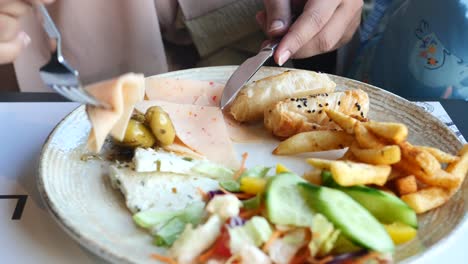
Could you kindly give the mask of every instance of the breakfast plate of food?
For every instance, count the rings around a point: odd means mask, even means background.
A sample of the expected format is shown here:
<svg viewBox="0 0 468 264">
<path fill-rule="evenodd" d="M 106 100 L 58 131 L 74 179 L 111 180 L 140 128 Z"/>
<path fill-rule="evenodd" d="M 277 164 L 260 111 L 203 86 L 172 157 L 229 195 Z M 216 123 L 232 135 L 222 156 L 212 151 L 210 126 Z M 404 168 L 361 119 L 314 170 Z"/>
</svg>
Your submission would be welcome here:
<svg viewBox="0 0 468 264">
<path fill-rule="evenodd" d="M 81 105 L 61 121 L 52 132 L 43 147 L 39 165 L 38 189 L 51 215 L 69 235 L 86 248 L 109 261 L 123 263 L 387 263 L 416 261 L 438 248 L 466 222 L 468 184 L 464 180 L 468 170 L 468 150 L 444 124 L 411 102 L 373 86 L 341 77 L 302 70 L 264 67 L 242 89 L 230 105 L 222 111 L 219 104 L 224 85 L 236 67 L 224 66 L 179 71 L 148 77 L 131 73 L 86 87 L 89 93 L 113 106 L 107 110 Z"/>
</svg>

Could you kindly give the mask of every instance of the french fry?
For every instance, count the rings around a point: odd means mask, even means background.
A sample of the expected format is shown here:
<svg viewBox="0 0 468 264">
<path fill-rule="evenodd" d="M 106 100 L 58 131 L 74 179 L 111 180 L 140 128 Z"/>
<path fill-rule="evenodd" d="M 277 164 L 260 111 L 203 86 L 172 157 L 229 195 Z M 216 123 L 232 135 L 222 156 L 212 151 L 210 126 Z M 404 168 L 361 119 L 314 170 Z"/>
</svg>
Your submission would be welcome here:
<svg viewBox="0 0 468 264">
<path fill-rule="evenodd" d="M 465 178 L 468 171 L 468 144 L 465 144 L 458 154 L 460 157 L 458 161 L 451 163 L 447 166 L 446 171 L 451 174 L 458 179 L 458 184 L 452 188 L 450 190 L 451 195 L 452 195 L 459 189 Z"/>
<path fill-rule="evenodd" d="M 399 162 L 392 165 L 396 168 L 403 171 L 407 174 L 416 176 L 417 179 L 423 183 L 432 186 L 436 186 L 446 188 L 452 188 L 456 187 L 459 183 L 459 179 L 451 174 L 441 169 L 437 169 L 436 171 L 432 171 L 430 175 L 426 173 L 422 170 L 420 165 L 407 160 L 404 158 Z"/>
<path fill-rule="evenodd" d="M 385 184 L 389 175 L 391 171 L 391 166 L 387 165 L 371 165 L 367 164 L 348 161 L 333 161 L 330 165 L 330 171 L 335 181 L 340 185 L 344 186 L 348 186 L 368 184 L 373 184 L 381 186 Z"/>
<path fill-rule="evenodd" d="M 317 185 L 321 185 L 322 183 L 322 181 L 321 170 L 317 169 L 314 169 L 310 171 L 304 173 L 303 178 L 308 181 L 312 183 Z"/>
<path fill-rule="evenodd" d="M 354 155 L 350 150 L 349 148 L 341 158 L 338 159 L 341 160 L 345 160 L 354 161 L 358 161 L 356 157 Z"/>
<path fill-rule="evenodd" d="M 273 154 L 278 155 L 290 155 L 308 152 L 312 152 L 332 150 L 345 148 L 351 144 L 353 140 L 352 136 L 343 131 L 311 131 L 297 134 L 281 142 L 273 152 Z"/>
<path fill-rule="evenodd" d="M 399 144 L 403 158 L 408 160 L 410 162 L 418 165 L 423 173 L 431 176 L 440 170 L 441 166 L 438 160 L 428 152 L 424 150 L 419 149 L 409 143 L 405 141 Z"/>
<path fill-rule="evenodd" d="M 373 149 L 362 149 L 357 146 L 357 144 L 351 144 L 350 150 L 358 160 L 366 163 L 378 165 L 389 165 L 394 164 L 400 161 L 401 157 L 401 153 L 399 145 L 391 145 Z"/>
<path fill-rule="evenodd" d="M 354 134 L 354 128 L 355 124 L 359 121 L 352 117 L 337 111 L 329 109 L 325 109 L 325 111 L 329 118 L 333 120 L 339 126 L 345 131 L 350 134 Z"/>
<path fill-rule="evenodd" d="M 355 139 L 360 147 L 366 149 L 379 148 L 384 146 L 384 143 L 380 140 L 365 127 L 361 122 L 357 122 L 355 125 L 354 130 Z"/>
<path fill-rule="evenodd" d="M 389 141 L 395 144 L 400 143 L 406 140 L 408 134 L 408 130 L 406 126 L 401 123 L 379 122 L 374 121 L 371 121 L 364 123 L 364 126 L 372 132 L 376 134 L 377 136 L 381 137 L 387 141 Z"/>
<path fill-rule="evenodd" d="M 448 192 L 442 188 L 438 187 L 430 187 L 425 189 L 420 190 L 414 193 L 408 194 L 401 196 L 401 199 L 409 205 L 416 213 L 420 214 L 426 212 L 430 210 L 438 207 L 445 203 L 450 197 Z"/>
<path fill-rule="evenodd" d="M 331 165 L 334 161 L 332 160 L 323 159 L 313 158 L 308 158 L 310 159 L 306 159 L 306 162 L 310 164 L 312 166 L 318 169 L 330 169 Z"/>
<path fill-rule="evenodd" d="M 407 175 L 412 175 L 416 176 L 417 179 L 422 179 L 426 177 L 427 177 L 424 172 L 420 169 L 418 165 L 411 162 L 403 158 L 397 163 L 392 165 L 394 169 L 395 171 L 395 169 L 402 172 Z"/>
<path fill-rule="evenodd" d="M 452 155 L 436 148 L 425 146 L 416 146 L 418 149 L 426 151 L 432 155 L 441 163 L 450 163 L 455 162 L 459 160 L 459 157 Z"/>
<path fill-rule="evenodd" d="M 412 193 L 414 193 L 418 190 L 416 178 L 413 174 L 408 176 L 402 177 L 395 180 L 395 186 L 400 196 Z"/>
<path fill-rule="evenodd" d="M 408 175 L 408 174 L 402 171 L 394 166 L 393 165 L 392 170 L 388 178 L 388 181 L 394 180 Z"/>
</svg>

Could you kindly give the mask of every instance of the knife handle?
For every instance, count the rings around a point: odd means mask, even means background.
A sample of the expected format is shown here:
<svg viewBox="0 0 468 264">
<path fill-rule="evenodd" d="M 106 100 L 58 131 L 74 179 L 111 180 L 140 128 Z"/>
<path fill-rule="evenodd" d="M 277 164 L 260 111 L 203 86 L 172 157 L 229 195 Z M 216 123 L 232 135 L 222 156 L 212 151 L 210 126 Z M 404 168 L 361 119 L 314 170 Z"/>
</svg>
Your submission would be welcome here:
<svg viewBox="0 0 468 264">
<path fill-rule="evenodd" d="M 261 49 L 261 51 L 270 51 L 274 52 L 278 45 L 280 41 L 280 39 L 275 39 L 271 41 L 271 42 Z"/>
</svg>

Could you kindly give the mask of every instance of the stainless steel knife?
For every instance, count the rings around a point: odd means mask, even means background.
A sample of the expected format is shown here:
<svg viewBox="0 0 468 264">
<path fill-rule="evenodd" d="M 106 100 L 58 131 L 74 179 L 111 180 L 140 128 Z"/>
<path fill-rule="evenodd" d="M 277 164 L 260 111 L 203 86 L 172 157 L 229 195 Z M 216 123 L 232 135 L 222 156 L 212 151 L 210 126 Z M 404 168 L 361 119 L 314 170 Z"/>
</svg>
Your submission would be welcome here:
<svg viewBox="0 0 468 264">
<path fill-rule="evenodd" d="M 248 59 L 239 66 L 229 79 L 223 91 L 221 99 L 221 109 L 223 109 L 232 102 L 240 90 L 250 79 L 269 58 L 273 55 L 276 48 L 278 46 L 279 40 L 275 40 L 260 50 L 258 54 Z"/>
</svg>

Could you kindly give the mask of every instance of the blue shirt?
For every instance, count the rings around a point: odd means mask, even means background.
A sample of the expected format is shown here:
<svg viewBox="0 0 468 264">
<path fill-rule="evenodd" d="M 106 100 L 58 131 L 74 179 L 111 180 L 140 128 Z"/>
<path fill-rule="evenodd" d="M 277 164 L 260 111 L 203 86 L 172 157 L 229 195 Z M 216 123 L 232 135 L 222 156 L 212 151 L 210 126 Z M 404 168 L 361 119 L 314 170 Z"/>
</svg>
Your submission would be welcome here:
<svg viewBox="0 0 468 264">
<path fill-rule="evenodd" d="M 375 85 L 405 97 L 419 98 L 438 97 L 468 99 L 468 0 L 393 0 L 386 8 L 384 14 L 376 24 L 372 33 L 361 39 L 361 49 L 348 76 Z"/>
</svg>

